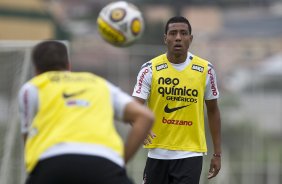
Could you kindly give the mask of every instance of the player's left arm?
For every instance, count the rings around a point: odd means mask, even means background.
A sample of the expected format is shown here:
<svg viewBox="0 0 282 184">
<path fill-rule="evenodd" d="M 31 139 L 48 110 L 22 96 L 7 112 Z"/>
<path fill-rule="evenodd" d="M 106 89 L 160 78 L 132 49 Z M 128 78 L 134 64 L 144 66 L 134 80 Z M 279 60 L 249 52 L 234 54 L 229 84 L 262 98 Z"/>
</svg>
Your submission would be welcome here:
<svg viewBox="0 0 282 184">
<path fill-rule="evenodd" d="M 221 168 L 221 124 L 220 111 L 218 106 L 217 99 L 212 99 L 214 100 L 207 100 L 205 101 L 207 109 L 207 111 L 209 126 L 212 138 L 213 145 L 213 149 L 214 151 L 213 156 L 211 160 L 208 178 L 212 178 L 216 176 Z"/>
<path fill-rule="evenodd" d="M 209 172 L 208 177 L 209 179 L 215 177 L 218 173 L 221 167 L 221 126 L 220 111 L 218 105 L 217 99 L 219 98 L 219 93 L 217 85 L 216 74 L 212 64 L 210 63 L 209 62 L 208 68 L 208 72 L 206 80 L 205 101 L 205 102 L 207 109 L 208 121 L 213 143 L 213 150 L 214 150 L 212 159 L 211 160 Z"/>
</svg>

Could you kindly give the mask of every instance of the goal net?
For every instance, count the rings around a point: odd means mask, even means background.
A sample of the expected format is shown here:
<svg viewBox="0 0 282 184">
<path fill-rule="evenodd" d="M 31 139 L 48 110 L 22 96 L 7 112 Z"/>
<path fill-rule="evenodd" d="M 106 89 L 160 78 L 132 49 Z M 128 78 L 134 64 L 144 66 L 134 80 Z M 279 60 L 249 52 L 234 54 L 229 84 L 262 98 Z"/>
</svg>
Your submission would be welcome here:
<svg viewBox="0 0 282 184">
<path fill-rule="evenodd" d="M 17 97 L 18 91 L 22 84 L 30 78 L 32 74 L 32 69 L 30 64 L 31 50 L 34 45 L 39 42 L 31 41 L 0 41 L 0 65 L 1 63 L 0 72 L 0 138 L 0 184 L 22 184 L 25 178 L 25 174 L 23 156 L 23 143 L 20 132 L 20 126 L 19 122 Z"/>
<path fill-rule="evenodd" d="M 20 131 L 20 127 L 18 109 L 18 92 L 23 83 L 30 79 L 33 75 L 33 69 L 31 63 L 31 53 L 34 46 L 41 41 L 0 41 L 0 65 L 1 63 L 0 72 L 0 184 L 23 184 L 26 177 L 26 172 L 24 166 L 24 156 L 23 151 L 24 149 L 22 137 Z M 63 41 L 68 46 L 68 42 Z"/>
</svg>

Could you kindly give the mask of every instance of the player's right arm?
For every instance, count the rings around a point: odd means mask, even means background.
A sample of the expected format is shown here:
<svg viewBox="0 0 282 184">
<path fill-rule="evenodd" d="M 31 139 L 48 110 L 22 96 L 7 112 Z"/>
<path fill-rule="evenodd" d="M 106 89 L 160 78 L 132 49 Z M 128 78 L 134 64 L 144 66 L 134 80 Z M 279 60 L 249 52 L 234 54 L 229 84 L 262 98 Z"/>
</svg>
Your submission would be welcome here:
<svg viewBox="0 0 282 184">
<path fill-rule="evenodd" d="M 145 103 L 149 96 L 151 91 L 152 72 L 152 64 L 150 60 L 142 65 L 141 69 L 138 74 L 137 77 L 137 82 L 136 82 L 132 96 L 133 96 L 135 100 L 141 104 L 145 104 Z M 145 145 L 152 143 L 152 139 L 153 139 L 157 136 L 151 131 L 150 131 L 143 143 Z"/>
<path fill-rule="evenodd" d="M 30 126 L 37 111 L 38 101 L 38 91 L 36 87 L 29 83 L 27 83 L 23 85 L 19 92 L 18 97 L 19 111 L 21 127 L 21 132 L 23 137 L 24 143 L 26 140 L 28 135 L 28 131 L 29 127 Z"/>
<path fill-rule="evenodd" d="M 150 131 L 145 139 L 143 143 L 145 145 L 151 144 L 152 142 L 152 138 L 153 140 L 156 136 L 156 134 L 152 131 L 150 129 Z M 138 97 L 134 97 L 134 98 L 137 102 L 141 104 L 145 104 L 146 100 L 143 99 Z"/>
<path fill-rule="evenodd" d="M 125 163 L 127 163 L 130 159 L 135 154 L 139 147 L 143 142 L 150 130 L 154 121 L 154 116 L 152 112 L 145 106 L 141 104 L 136 101 L 130 96 L 122 91 L 120 89 L 109 83 L 111 90 L 112 99 L 115 112 L 115 118 L 131 124 L 131 128 L 129 132 L 125 143 L 124 156 Z"/>
<path fill-rule="evenodd" d="M 128 103 L 126 107 L 125 106 L 124 117 L 124 121 L 129 122 L 130 122 L 132 127 L 130 132 L 129 132 L 125 146 L 125 162 L 127 162 L 134 154 L 137 150 L 138 148 L 143 142 L 147 136 L 152 127 L 154 120 L 154 116 L 152 112 L 145 106 L 135 101 L 131 101 L 133 102 Z"/>
</svg>

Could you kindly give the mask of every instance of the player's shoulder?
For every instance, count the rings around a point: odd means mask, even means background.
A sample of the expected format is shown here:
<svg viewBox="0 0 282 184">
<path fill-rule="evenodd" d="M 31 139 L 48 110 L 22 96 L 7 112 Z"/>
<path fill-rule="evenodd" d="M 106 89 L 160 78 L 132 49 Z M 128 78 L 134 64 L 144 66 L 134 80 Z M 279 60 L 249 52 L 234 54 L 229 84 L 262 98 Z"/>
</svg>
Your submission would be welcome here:
<svg viewBox="0 0 282 184">
<path fill-rule="evenodd" d="M 30 82 L 27 82 L 23 84 L 20 89 L 18 93 L 19 97 L 24 96 L 24 94 L 28 94 L 32 95 L 33 94 L 37 94 L 38 89 L 37 88 L 34 84 Z"/>
<path fill-rule="evenodd" d="M 162 62 L 163 62 L 167 61 L 166 54 L 162 54 L 158 56 L 157 56 L 152 59 L 151 60 L 152 63 L 155 64 Z"/>
<path fill-rule="evenodd" d="M 109 89 L 111 93 L 119 92 L 120 91 L 119 87 L 115 85 L 109 81 L 106 80 L 106 84 Z"/>
<path fill-rule="evenodd" d="M 196 61 L 197 62 L 208 66 L 208 68 L 213 68 L 213 66 L 211 62 L 206 59 L 203 58 L 198 56 L 191 53 L 189 53 L 190 57 L 192 57 L 194 61 Z"/>
<path fill-rule="evenodd" d="M 97 74 L 90 72 L 71 72 L 72 74 L 77 76 L 79 78 L 81 77 L 83 80 L 91 82 L 95 82 L 95 83 L 99 82 L 102 83 L 100 82 L 106 83 L 107 81 L 108 80 L 103 77 Z"/>
<path fill-rule="evenodd" d="M 209 61 L 203 58 L 196 55 L 192 55 L 194 61 L 195 61 L 207 64 Z"/>
<path fill-rule="evenodd" d="M 164 63 L 166 59 L 166 54 L 162 54 L 158 56 L 153 58 L 149 61 L 148 61 L 141 66 L 141 70 L 144 70 L 144 68 L 149 69 L 151 71 L 152 71 L 152 67 L 157 65 L 161 63 Z"/>
<path fill-rule="evenodd" d="M 106 83 L 108 87 L 111 94 L 115 97 L 119 96 L 119 98 L 122 98 L 124 101 L 126 98 L 126 102 L 127 100 L 128 102 L 132 100 L 130 95 L 121 89 L 121 88 L 109 81 L 106 82 Z M 113 99 L 115 100 L 113 101 L 120 100 L 121 102 L 121 99 Z"/>
<path fill-rule="evenodd" d="M 21 88 L 19 89 L 24 90 L 29 90 L 35 88 L 36 88 L 34 84 L 29 81 L 25 83 L 21 86 Z"/>
<path fill-rule="evenodd" d="M 152 60 L 148 61 L 141 66 L 141 70 L 145 68 L 149 68 L 149 70 L 152 66 L 152 61 L 150 61 Z"/>
</svg>

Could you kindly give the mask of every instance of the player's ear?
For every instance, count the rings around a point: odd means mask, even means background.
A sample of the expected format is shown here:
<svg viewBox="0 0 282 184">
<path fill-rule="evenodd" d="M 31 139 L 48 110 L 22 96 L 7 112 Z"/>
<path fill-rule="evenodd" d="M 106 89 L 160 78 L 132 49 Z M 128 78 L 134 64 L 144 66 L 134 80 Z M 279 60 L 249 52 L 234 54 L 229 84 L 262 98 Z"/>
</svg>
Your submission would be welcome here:
<svg viewBox="0 0 282 184">
<path fill-rule="evenodd" d="M 168 35 L 164 34 L 164 43 L 167 44 L 167 36 Z"/>
<path fill-rule="evenodd" d="M 193 40 L 193 35 L 190 35 L 189 40 L 189 46 L 188 46 L 189 48 Z"/>
</svg>

